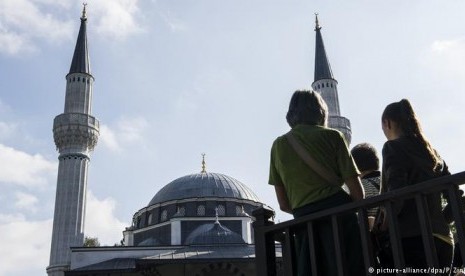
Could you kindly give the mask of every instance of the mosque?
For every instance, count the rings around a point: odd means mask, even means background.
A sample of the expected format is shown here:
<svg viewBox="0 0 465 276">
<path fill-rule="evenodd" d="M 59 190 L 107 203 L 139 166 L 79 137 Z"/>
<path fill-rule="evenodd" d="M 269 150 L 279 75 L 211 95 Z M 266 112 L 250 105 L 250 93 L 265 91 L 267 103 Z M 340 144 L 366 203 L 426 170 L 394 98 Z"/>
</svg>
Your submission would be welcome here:
<svg viewBox="0 0 465 276">
<path fill-rule="evenodd" d="M 86 7 L 84 6 L 81 18 L 80 28 L 69 72 L 66 77 L 65 111 L 54 119 L 53 130 L 54 140 L 59 152 L 59 162 L 50 261 L 47 271 L 49 276 L 94 275 L 180 275 L 190 276 L 213 275 L 235 276 L 256 275 L 254 239 L 252 210 L 266 204 L 259 199 L 250 188 L 231 176 L 207 171 L 204 159 L 200 172 L 180 177 L 167 184 L 154 195 L 150 202 L 135 213 L 132 220 L 132 224 L 123 230 L 123 246 L 83 247 L 84 239 L 84 228 L 87 182 L 87 171 L 91 153 L 97 143 L 99 134 L 99 122 L 92 114 L 92 98 L 94 77 L 91 73 L 86 31 L 87 25 Z M 312 88 L 323 96 L 329 107 L 329 126 L 341 130 L 349 144 L 351 136 L 350 121 L 340 114 L 336 81 L 327 58 L 321 34 L 321 29 L 316 16 L 316 27 L 315 76 Z M 280 248 L 276 255 L 280 256 Z"/>
</svg>

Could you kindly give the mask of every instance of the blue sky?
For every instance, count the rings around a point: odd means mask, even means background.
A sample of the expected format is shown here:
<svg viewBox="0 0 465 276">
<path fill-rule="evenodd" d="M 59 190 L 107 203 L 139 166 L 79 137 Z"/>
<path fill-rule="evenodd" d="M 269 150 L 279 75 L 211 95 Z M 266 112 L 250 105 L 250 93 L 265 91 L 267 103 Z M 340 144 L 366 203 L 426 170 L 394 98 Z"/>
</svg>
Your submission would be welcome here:
<svg viewBox="0 0 465 276">
<path fill-rule="evenodd" d="M 269 150 L 274 138 L 289 130 L 284 118 L 290 97 L 296 89 L 309 88 L 313 80 L 314 50 L 314 12 L 319 12 L 323 37 L 334 75 L 338 82 L 342 114 L 352 120 L 353 144 L 368 141 L 380 150 L 385 140 L 380 125 L 380 114 L 387 104 L 405 98 L 410 99 L 420 118 L 426 135 L 455 173 L 464 170 L 465 64 L 464 1 L 363 1 L 300 1 L 256 0 L 252 1 L 176 0 L 141 1 L 135 0 L 88 0 L 88 37 L 94 85 L 93 113 L 101 122 L 100 140 L 92 156 L 89 174 L 86 234 L 98 237 L 103 244 L 112 245 L 122 238 L 121 231 L 131 223 L 132 215 L 147 204 L 159 189 L 174 179 L 201 171 L 201 153 L 206 153 L 207 171 L 227 174 L 250 186 L 263 201 L 278 210 L 273 188 L 268 185 Z M 57 156 L 52 135 L 53 118 L 64 111 L 65 76 L 69 69 L 79 26 L 82 1 L 68 0 L 0 0 L 0 165 L 0 231 L 3 241 L 0 250 L 0 275 L 44 275 L 48 261 L 56 182 Z M 277 210 L 278 221 L 290 218 Z"/>
</svg>

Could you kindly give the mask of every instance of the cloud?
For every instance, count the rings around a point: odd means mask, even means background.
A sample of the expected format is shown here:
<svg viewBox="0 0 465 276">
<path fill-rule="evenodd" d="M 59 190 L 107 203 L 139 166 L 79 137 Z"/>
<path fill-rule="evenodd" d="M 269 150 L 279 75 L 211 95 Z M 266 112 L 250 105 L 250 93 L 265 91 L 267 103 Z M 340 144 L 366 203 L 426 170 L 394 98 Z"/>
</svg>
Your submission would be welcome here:
<svg viewBox="0 0 465 276">
<path fill-rule="evenodd" d="M 426 63 L 432 68 L 440 74 L 445 76 L 454 78 L 461 79 L 465 78 L 465 64 L 461 61 L 465 60 L 465 38 L 455 38 L 457 39 L 443 40 L 438 40 L 433 42 L 430 46 L 429 50 L 426 55 Z"/>
<path fill-rule="evenodd" d="M 19 56 L 22 53 L 30 53 L 40 50 L 40 42 L 53 43 L 72 40 L 74 35 L 74 31 L 79 25 L 78 17 L 81 14 L 73 11 L 77 5 L 77 1 L 65 0 L 67 1 L 47 0 L 0 0 L 0 53 Z M 95 28 L 99 34 L 113 38 L 125 38 L 130 35 L 141 32 L 143 30 L 136 21 L 139 16 L 138 0 L 99 0 L 91 3 L 87 9 L 88 18 L 97 24 Z M 75 16 L 63 18 L 65 14 L 70 14 L 75 12 Z M 79 7 L 82 7 L 79 1 Z"/>
<path fill-rule="evenodd" d="M 86 212 L 85 233 L 86 236 L 97 237 L 101 245 L 113 245 L 118 242 L 123 238 L 122 231 L 128 226 L 117 218 L 115 216 L 116 201 L 112 198 L 108 197 L 102 200 L 99 199 L 89 190 L 87 194 Z"/>
<path fill-rule="evenodd" d="M 143 29 L 136 21 L 137 16 L 139 16 L 138 0 L 102 0 L 93 2 L 92 7 L 88 9 L 90 14 L 95 13 L 95 18 L 97 18 L 97 26 L 96 28 L 98 33 L 114 38 L 120 38 L 122 39 L 130 35 L 142 32 Z"/>
<path fill-rule="evenodd" d="M 127 146 L 134 143 L 138 142 L 142 142 L 144 139 L 144 133 L 148 126 L 148 123 L 146 119 L 142 117 L 128 118 L 123 117 L 117 121 L 115 127 L 111 127 L 107 125 L 101 125 L 100 128 L 100 138 L 99 138 L 103 145 L 112 151 L 119 152 L 123 150 Z"/>
<path fill-rule="evenodd" d="M 115 132 L 109 127 L 106 125 L 101 124 L 100 127 L 100 133 L 99 142 L 112 151 L 120 151 L 120 147 L 118 142 L 116 138 Z"/>
<path fill-rule="evenodd" d="M 57 165 L 53 162 L 47 160 L 39 154 L 32 155 L 1 144 L 0 145 L 0 169 L 0 185 L 3 183 L 11 183 L 25 187 L 33 188 L 36 187 L 42 187 L 46 185 L 48 178 L 55 175 L 57 170 Z"/>
<path fill-rule="evenodd" d="M 26 210 L 32 212 L 36 212 L 37 208 L 38 198 L 33 195 L 21 192 L 16 192 L 15 195 L 16 199 L 15 206 L 17 208 Z"/>
<path fill-rule="evenodd" d="M 10 55 L 16 55 L 23 52 L 32 52 L 37 50 L 36 44 L 38 39 L 44 39 L 48 42 L 62 41 L 64 39 L 70 39 L 72 34 L 73 24 L 70 20 L 64 20 L 59 18 L 48 11 L 55 11 L 56 8 L 59 11 L 66 6 L 59 4 L 59 1 L 53 1 L 9 0 L 2 0 L 0 3 L 0 46 L 0 51 Z"/>
<path fill-rule="evenodd" d="M 15 55 L 21 52 L 33 52 L 37 49 L 32 45 L 31 45 L 27 36 L 21 36 L 20 34 L 13 32 L 9 30 L 3 25 L 0 20 L 0 53 L 5 53 L 9 55 Z"/>
<path fill-rule="evenodd" d="M 37 271 L 42 271 L 45 275 L 45 267 L 48 265 L 51 241 L 52 219 L 32 221 L 27 221 L 25 217 L 21 214 L 0 214 L 0 233 L 2 233 L 2 246 L 0 246 L 0 254 L 3 258 L 0 258 L 0 275 L 18 275 L 16 276 L 37 275 Z"/>
<path fill-rule="evenodd" d="M 10 137 L 15 133 L 17 129 L 17 125 L 12 123 L 8 123 L 0 121 L 0 141 L 3 139 Z M 1 107 L 1 102 L 0 104 L 0 109 Z"/>
<path fill-rule="evenodd" d="M 159 12 L 159 14 L 160 16 L 172 32 L 176 32 L 188 30 L 186 24 L 179 19 L 173 16 L 174 15 L 170 12 L 167 11 L 163 12 Z"/>
<path fill-rule="evenodd" d="M 146 119 L 142 117 L 137 117 L 135 118 L 122 118 L 118 123 L 118 128 L 121 134 L 121 140 L 126 143 L 131 142 L 137 142 L 142 140 L 144 130 L 148 127 L 148 123 Z"/>
</svg>

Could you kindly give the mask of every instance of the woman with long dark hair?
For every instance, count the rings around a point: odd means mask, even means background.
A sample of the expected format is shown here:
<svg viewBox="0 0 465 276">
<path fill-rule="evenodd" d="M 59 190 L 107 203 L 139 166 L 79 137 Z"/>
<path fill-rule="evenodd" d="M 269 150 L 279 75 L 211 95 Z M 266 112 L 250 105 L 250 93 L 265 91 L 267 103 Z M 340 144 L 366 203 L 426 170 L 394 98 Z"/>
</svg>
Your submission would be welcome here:
<svg viewBox="0 0 465 276">
<path fill-rule="evenodd" d="M 408 100 L 402 99 L 401 101 L 392 103 L 386 107 L 382 115 L 382 128 L 385 135 L 388 140 L 384 145 L 383 149 L 382 192 L 390 191 L 417 184 L 430 179 L 450 174 L 444 162 L 428 141 L 422 131 L 419 120 Z M 406 267 L 419 268 L 427 268 L 425 253 L 421 235 L 421 230 L 416 205 L 413 198 L 394 204 L 401 235 Z M 441 193 L 434 193 L 427 196 L 428 209 L 440 268 L 450 267 L 453 253 L 453 241 L 449 226 L 442 212 Z"/>
</svg>

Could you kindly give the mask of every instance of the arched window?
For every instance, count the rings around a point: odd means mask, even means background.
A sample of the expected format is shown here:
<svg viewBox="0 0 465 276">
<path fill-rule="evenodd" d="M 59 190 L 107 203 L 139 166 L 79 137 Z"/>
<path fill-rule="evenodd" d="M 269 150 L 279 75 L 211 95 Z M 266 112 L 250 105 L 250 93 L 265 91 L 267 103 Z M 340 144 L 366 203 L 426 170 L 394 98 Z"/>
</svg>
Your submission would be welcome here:
<svg viewBox="0 0 465 276">
<path fill-rule="evenodd" d="M 219 204 L 217 208 L 218 210 L 218 216 L 225 216 L 225 210 L 226 212 L 225 207 L 225 206 L 220 204 L 220 206 Z"/>
<path fill-rule="evenodd" d="M 163 210 L 161 214 L 161 218 L 160 219 L 162 222 L 167 220 L 168 217 L 167 210 Z"/>
<path fill-rule="evenodd" d="M 151 212 L 148 216 L 147 220 L 147 224 L 149 225 L 152 224 L 152 214 Z"/>
<path fill-rule="evenodd" d="M 205 216 L 205 206 L 203 205 L 199 205 L 197 208 L 197 216 Z"/>
<path fill-rule="evenodd" d="M 185 207 L 183 206 L 177 206 L 177 210 L 175 216 L 185 216 Z"/>
<path fill-rule="evenodd" d="M 235 209 L 236 213 L 237 216 L 241 215 L 243 212 L 243 206 L 241 205 L 236 205 Z"/>
</svg>

